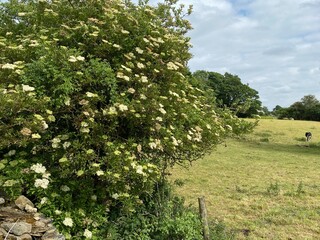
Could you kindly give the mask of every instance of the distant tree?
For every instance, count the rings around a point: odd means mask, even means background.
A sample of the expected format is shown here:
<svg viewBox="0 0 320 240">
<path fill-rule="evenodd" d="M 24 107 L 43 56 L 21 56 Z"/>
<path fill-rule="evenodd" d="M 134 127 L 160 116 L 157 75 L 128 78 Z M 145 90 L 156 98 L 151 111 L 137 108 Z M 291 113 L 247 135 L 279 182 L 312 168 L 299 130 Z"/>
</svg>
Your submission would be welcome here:
<svg viewBox="0 0 320 240">
<path fill-rule="evenodd" d="M 283 108 L 279 105 L 276 105 L 275 108 L 274 107 L 272 111 L 273 113 L 282 109 Z"/>
<path fill-rule="evenodd" d="M 320 102 L 316 98 L 314 95 L 307 95 L 300 99 L 301 100 L 294 103 L 287 108 L 283 108 L 278 105 L 273 109 L 273 114 L 279 118 L 293 118 L 297 120 L 310 120 L 319 121 L 320 119 Z"/>
<path fill-rule="evenodd" d="M 261 114 L 265 116 L 269 116 L 271 113 L 268 108 L 269 107 L 263 106 L 260 112 L 261 112 Z"/>
<path fill-rule="evenodd" d="M 293 118 L 297 120 L 304 120 L 305 118 L 306 113 L 305 112 L 305 106 L 300 102 L 295 102 L 288 108 L 286 113 L 286 117 L 291 118 Z"/>
<path fill-rule="evenodd" d="M 275 116 L 280 119 L 287 117 L 287 109 L 289 108 L 284 108 L 279 105 L 275 105 L 277 106 L 272 110 L 271 114 Z"/>
<path fill-rule="evenodd" d="M 250 117 L 254 115 L 259 113 L 262 109 L 261 102 L 257 91 L 253 89 L 247 84 L 243 84 L 240 79 L 237 75 L 233 75 L 229 73 L 222 74 L 214 72 L 209 72 L 201 70 L 202 71 L 197 71 L 193 74 L 195 78 L 201 79 L 206 82 L 209 87 L 213 89 L 215 96 L 220 107 L 226 107 L 234 111 L 238 117 Z"/>
</svg>

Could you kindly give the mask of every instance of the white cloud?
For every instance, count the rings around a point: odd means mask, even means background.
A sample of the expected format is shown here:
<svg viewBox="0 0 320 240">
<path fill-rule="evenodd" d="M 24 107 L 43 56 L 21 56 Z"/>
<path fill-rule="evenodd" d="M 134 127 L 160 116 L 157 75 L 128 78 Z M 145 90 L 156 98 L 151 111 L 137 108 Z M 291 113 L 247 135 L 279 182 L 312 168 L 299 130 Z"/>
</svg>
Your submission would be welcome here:
<svg viewBox="0 0 320 240">
<path fill-rule="evenodd" d="M 191 70 L 205 70 L 223 73 L 226 71 L 239 76 L 243 83 L 249 83 L 251 87 L 257 90 L 264 105 L 271 109 L 276 105 L 286 107 L 299 100 L 305 95 L 313 94 L 320 100 L 320 8 L 320 0 L 196 0 L 180 0 L 179 3 L 194 4 L 194 12 L 189 18 L 194 28 L 189 34 L 193 47 L 191 51 L 194 56 L 189 63 Z M 162 2 L 153 0 L 149 3 Z"/>
</svg>

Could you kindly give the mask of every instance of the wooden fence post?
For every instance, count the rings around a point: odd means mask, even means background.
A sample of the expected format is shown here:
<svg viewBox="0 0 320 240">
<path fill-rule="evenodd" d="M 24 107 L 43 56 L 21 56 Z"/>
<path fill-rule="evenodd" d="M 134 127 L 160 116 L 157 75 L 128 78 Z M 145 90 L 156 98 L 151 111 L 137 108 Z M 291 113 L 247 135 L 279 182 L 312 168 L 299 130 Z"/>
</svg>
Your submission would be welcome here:
<svg viewBox="0 0 320 240">
<path fill-rule="evenodd" d="M 209 240 L 209 227 L 207 217 L 207 211 L 205 203 L 205 201 L 204 197 L 199 197 L 201 198 L 198 198 L 199 205 L 199 209 L 201 218 L 201 220 L 203 228 L 203 236 L 204 240 Z"/>
</svg>

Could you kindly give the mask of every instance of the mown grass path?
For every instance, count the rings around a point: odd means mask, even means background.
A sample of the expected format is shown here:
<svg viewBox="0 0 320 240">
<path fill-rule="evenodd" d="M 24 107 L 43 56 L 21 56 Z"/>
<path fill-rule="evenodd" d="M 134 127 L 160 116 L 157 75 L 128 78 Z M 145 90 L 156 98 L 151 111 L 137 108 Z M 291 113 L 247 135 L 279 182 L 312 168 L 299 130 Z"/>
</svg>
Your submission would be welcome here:
<svg viewBox="0 0 320 240">
<path fill-rule="evenodd" d="M 182 183 L 180 187 L 176 186 L 176 192 L 186 198 L 186 203 L 197 207 L 197 198 L 205 195 L 209 217 L 212 222 L 217 220 L 224 222 L 229 229 L 235 232 L 238 239 L 320 239 L 320 122 L 316 122 L 262 119 L 253 133 L 240 139 L 226 141 L 227 147 L 221 145 L 210 155 L 194 163 L 188 170 L 180 167 L 173 169 L 171 180 Z M 305 142 L 304 135 L 306 131 L 311 131 L 313 135 L 311 142 Z"/>
</svg>

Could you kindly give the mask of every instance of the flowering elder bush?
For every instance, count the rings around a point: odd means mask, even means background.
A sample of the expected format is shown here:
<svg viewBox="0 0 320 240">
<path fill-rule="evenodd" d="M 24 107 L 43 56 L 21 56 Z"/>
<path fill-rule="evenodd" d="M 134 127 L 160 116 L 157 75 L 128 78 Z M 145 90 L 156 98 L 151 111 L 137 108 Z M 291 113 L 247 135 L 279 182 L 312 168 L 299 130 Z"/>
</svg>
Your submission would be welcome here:
<svg viewBox="0 0 320 240">
<path fill-rule="evenodd" d="M 155 183 L 163 176 L 168 167 L 197 159 L 231 133 L 234 125 L 243 132 L 248 127 L 227 112 L 215 112 L 210 95 L 190 81 L 187 63 L 191 56 L 189 39 L 184 35 L 192 26 L 182 17 L 185 13 L 183 6 L 176 7 L 177 1 L 166 1 L 156 7 L 149 6 L 142 0 L 137 7 L 129 1 L 111 0 L 97 0 L 83 1 L 63 0 L 43 1 L 27 0 L 1 3 L 0 14 L 0 131 L 3 136 L 0 140 L 0 163 L 1 175 L 0 182 L 4 190 L 12 195 L 23 193 L 33 197 L 42 211 L 52 216 L 67 235 L 90 238 L 96 235 L 115 207 L 121 212 L 134 212 L 136 206 L 143 203 L 143 195 L 152 194 Z"/>
</svg>

